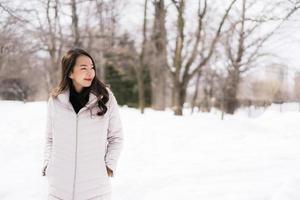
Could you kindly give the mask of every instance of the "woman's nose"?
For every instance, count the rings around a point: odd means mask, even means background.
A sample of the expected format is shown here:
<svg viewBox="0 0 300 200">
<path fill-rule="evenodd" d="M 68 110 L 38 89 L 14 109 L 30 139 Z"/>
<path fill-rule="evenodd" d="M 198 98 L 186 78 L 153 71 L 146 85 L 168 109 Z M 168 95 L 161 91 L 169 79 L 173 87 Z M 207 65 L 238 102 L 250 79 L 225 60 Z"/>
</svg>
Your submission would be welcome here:
<svg viewBox="0 0 300 200">
<path fill-rule="evenodd" d="M 94 70 L 93 69 L 89 69 L 91 70 L 88 70 L 88 75 L 91 76 L 94 74 Z"/>
</svg>

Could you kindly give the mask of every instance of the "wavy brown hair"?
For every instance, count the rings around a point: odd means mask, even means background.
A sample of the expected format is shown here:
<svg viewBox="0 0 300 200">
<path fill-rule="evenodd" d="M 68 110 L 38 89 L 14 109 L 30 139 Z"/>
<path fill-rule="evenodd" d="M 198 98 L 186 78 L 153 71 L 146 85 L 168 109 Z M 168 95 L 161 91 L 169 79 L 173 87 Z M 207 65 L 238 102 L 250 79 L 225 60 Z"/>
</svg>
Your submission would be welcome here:
<svg viewBox="0 0 300 200">
<path fill-rule="evenodd" d="M 100 116 L 104 115 L 107 111 L 107 106 L 105 105 L 108 101 L 109 99 L 109 95 L 108 90 L 105 88 L 110 86 L 100 81 L 96 75 L 96 69 L 94 59 L 84 50 L 79 48 L 75 48 L 68 51 L 63 57 L 61 61 L 62 75 L 61 80 L 58 86 L 51 91 L 51 96 L 56 97 L 65 90 L 71 88 L 73 83 L 71 78 L 69 78 L 69 74 L 72 72 L 76 62 L 76 59 L 80 56 L 85 56 L 89 57 L 92 61 L 95 71 L 95 76 L 90 87 L 86 90 L 84 91 L 90 92 L 97 96 L 97 98 L 98 106 L 100 110 L 96 115 Z"/>
</svg>

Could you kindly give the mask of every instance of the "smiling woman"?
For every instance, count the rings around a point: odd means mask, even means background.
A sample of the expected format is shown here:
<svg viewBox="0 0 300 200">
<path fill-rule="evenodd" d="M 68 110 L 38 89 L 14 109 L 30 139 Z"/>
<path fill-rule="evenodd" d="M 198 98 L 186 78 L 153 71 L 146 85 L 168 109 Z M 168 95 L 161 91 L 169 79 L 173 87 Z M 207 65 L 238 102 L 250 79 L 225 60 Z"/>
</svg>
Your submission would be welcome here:
<svg viewBox="0 0 300 200">
<path fill-rule="evenodd" d="M 77 92 L 80 92 L 83 88 L 84 87 L 89 87 L 91 84 L 95 76 L 95 68 L 92 61 L 90 57 L 84 55 L 80 55 L 76 60 L 75 66 L 74 66 L 73 70 L 69 76 L 72 80 L 74 86 Z"/>
<path fill-rule="evenodd" d="M 117 101 L 111 89 L 103 83 L 96 77 L 94 60 L 88 53 L 81 49 L 72 49 L 62 59 L 62 79 L 59 85 L 53 92 L 48 101 L 48 106 L 46 130 L 46 139 L 44 157 L 43 176 L 48 176 L 49 192 L 48 199 L 81 200 L 91 199 L 96 200 L 110 200 L 111 186 L 110 177 L 114 176 L 118 159 L 120 155 L 123 144 L 123 131 Z"/>
</svg>

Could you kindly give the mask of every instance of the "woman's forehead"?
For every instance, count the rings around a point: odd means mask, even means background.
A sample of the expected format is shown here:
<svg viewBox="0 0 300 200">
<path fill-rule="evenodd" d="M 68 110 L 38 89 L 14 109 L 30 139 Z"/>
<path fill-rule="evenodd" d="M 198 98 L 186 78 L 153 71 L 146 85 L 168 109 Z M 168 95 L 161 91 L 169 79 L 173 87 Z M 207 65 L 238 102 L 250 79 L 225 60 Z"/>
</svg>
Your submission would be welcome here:
<svg viewBox="0 0 300 200">
<path fill-rule="evenodd" d="M 91 59 L 87 56 L 82 55 L 82 56 L 77 57 L 76 61 L 76 65 L 84 64 L 87 65 L 93 65 L 93 63 Z"/>
</svg>

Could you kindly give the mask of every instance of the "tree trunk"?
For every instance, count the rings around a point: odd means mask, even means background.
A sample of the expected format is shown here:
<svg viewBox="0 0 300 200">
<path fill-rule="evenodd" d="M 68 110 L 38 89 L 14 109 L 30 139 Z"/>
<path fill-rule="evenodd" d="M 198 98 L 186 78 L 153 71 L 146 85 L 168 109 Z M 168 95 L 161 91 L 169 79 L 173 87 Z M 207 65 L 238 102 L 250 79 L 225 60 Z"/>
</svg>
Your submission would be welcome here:
<svg viewBox="0 0 300 200">
<path fill-rule="evenodd" d="M 237 108 L 238 106 L 238 102 L 237 95 L 238 87 L 239 83 L 240 75 L 238 70 L 236 70 L 229 74 L 227 81 L 225 92 L 224 106 L 225 112 L 230 114 L 234 114 L 234 112 Z"/>
<path fill-rule="evenodd" d="M 177 115 L 183 115 L 183 111 L 186 95 L 186 87 L 181 83 L 177 80 L 174 84 L 175 85 L 174 94 L 174 102 L 175 100 L 174 109 L 174 114 Z"/>
<path fill-rule="evenodd" d="M 146 44 L 147 42 L 147 33 L 146 35 L 147 27 L 147 8 L 148 0 L 145 0 L 144 11 L 143 30 L 143 37 L 142 48 L 140 56 L 140 64 L 136 69 L 137 75 L 138 89 L 139 103 L 139 107 L 141 111 L 142 115 L 144 113 L 145 103 L 145 96 L 144 77 L 145 59 Z"/>
<path fill-rule="evenodd" d="M 196 100 L 198 96 L 198 92 L 200 83 L 201 73 L 201 69 L 197 74 L 196 84 L 195 87 L 195 91 L 192 99 L 191 106 L 191 113 L 195 112 L 194 111 L 194 107 L 196 106 L 195 103 L 196 105 Z"/>
<path fill-rule="evenodd" d="M 82 45 L 80 39 L 79 29 L 78 25 L 78 21 L 77 6 L 76 0 L 71 0 L 72 19 L 72 30 L 74 38 L 74 46 L 77 47 L 81 47 Z"/>
<path fill-rule="evenodd" d="M 151 89 L 152 103 L 152 108 L 156 110 L 164 110 L 166 106 L 166 85 L 167 53 L 167 49 L 166 44 L 167 46 L 166 31 L 165 24 L 166 12 L 165 7 L 164 0 L 155 0 L 154 2 L 155 10 L 155 14 L 153 30 L 152 39 L 152 58 L 153 58 L 150 62 Z"/>
</svg>

